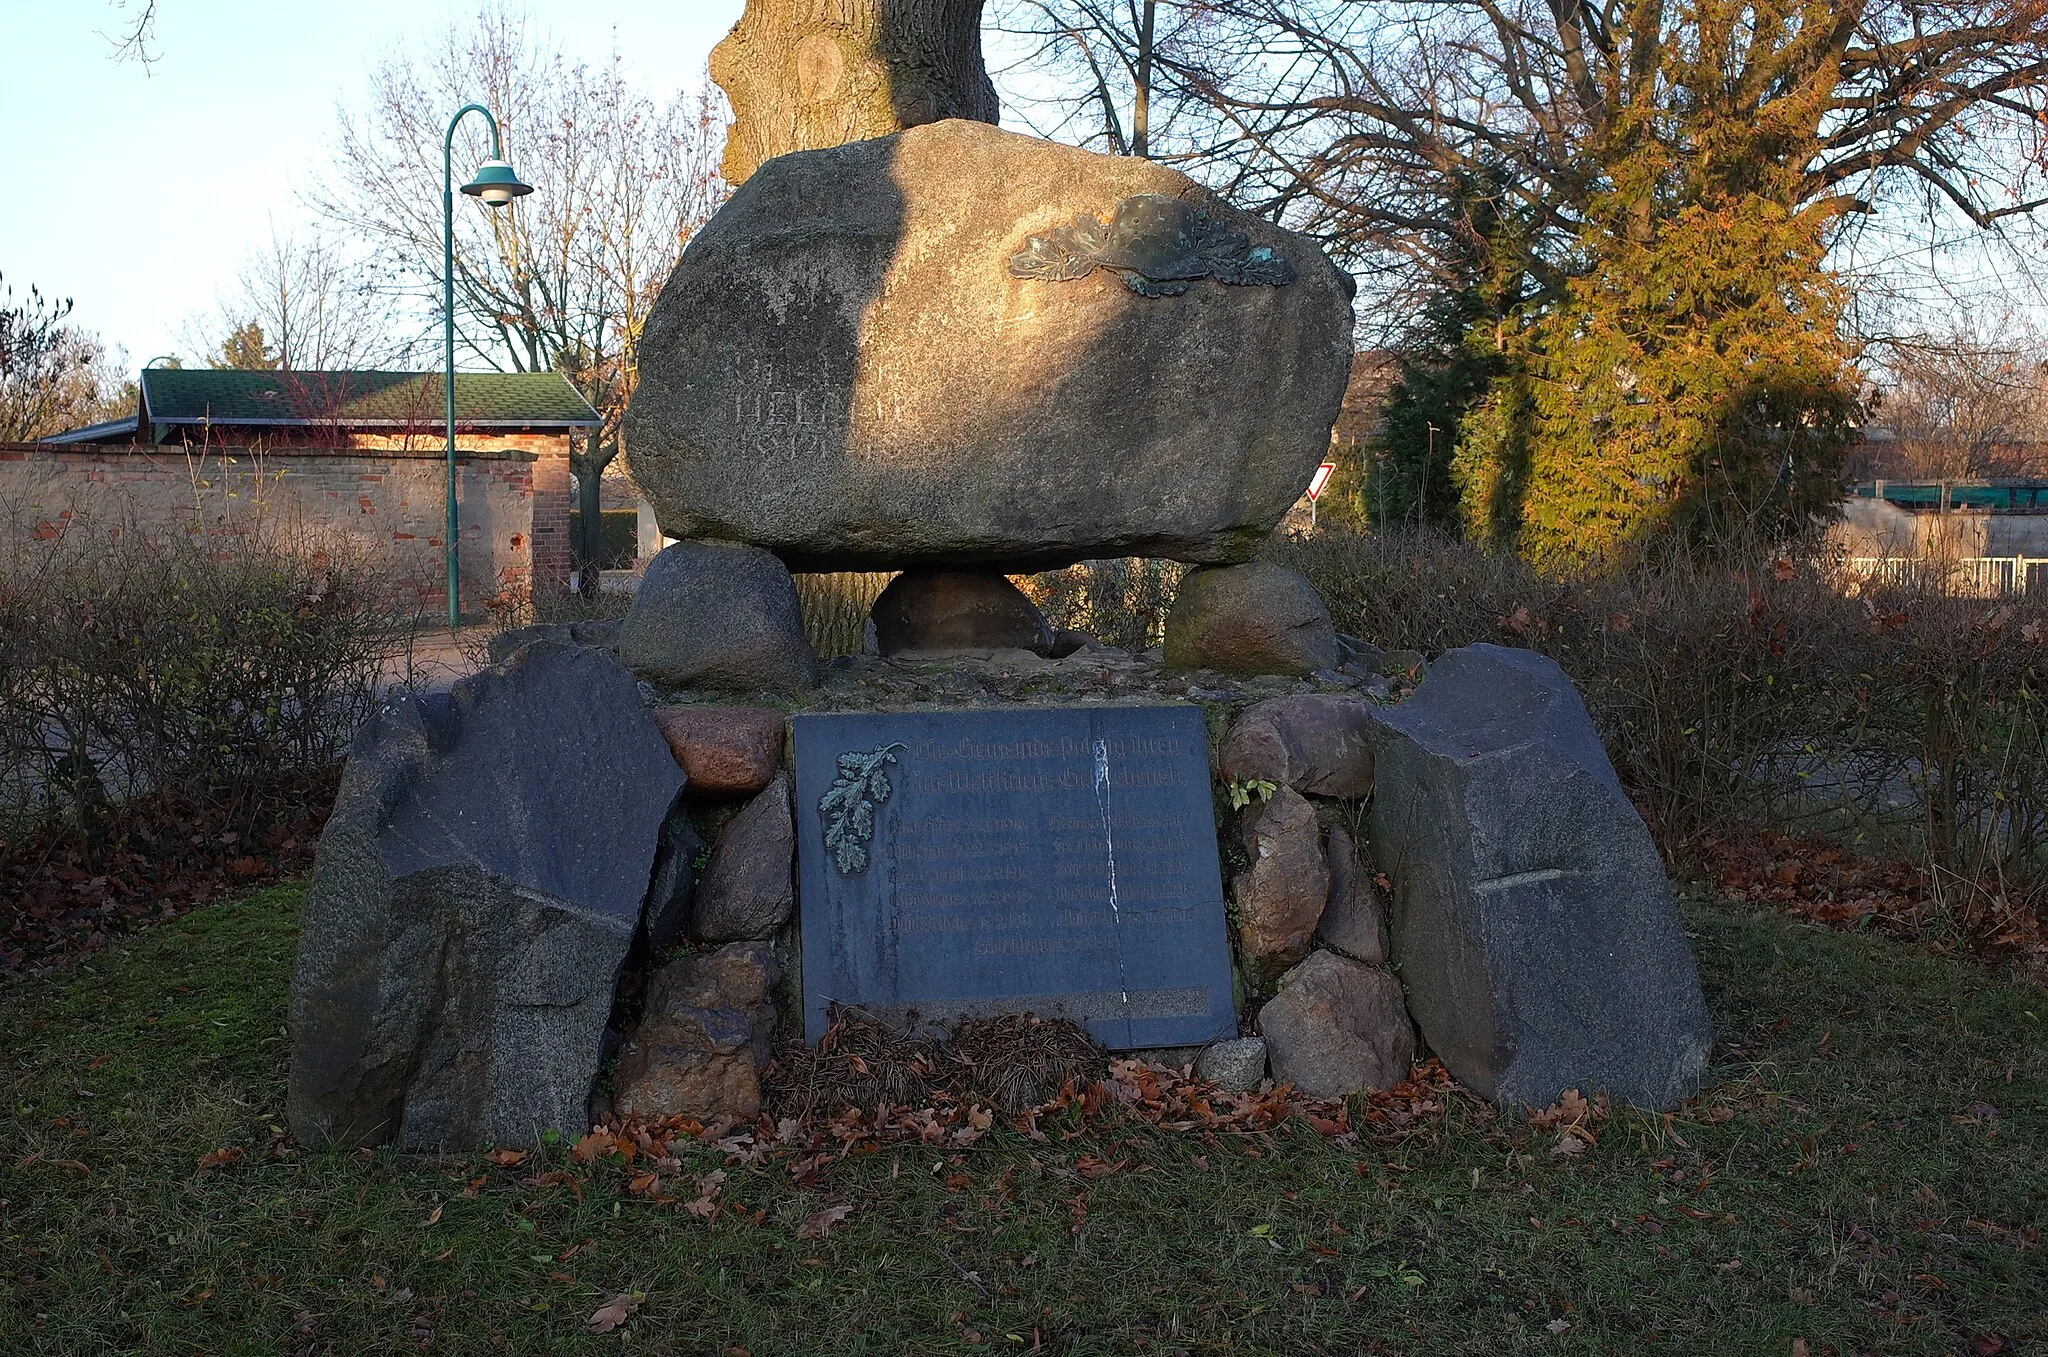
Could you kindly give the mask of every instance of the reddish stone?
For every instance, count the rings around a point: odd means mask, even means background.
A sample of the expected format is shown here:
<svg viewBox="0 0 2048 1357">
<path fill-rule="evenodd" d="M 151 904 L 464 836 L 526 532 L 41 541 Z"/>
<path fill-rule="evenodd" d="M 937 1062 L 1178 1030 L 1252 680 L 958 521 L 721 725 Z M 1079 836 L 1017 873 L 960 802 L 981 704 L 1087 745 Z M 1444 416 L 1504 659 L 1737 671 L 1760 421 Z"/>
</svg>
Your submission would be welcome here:
<svg viewBox="0 0 2048 1357">
<path fill-rule="evenodd" d="M 1362 800 L 1373 790 L 1375 706 L 1366 699 L 1334 694 L 1314 694 L 1267 700 L 1248 708 L 1234 723 L 1219 753 L 1219 772 L 1225 779 L 1263 779 L 1312 795 Z"/>
<path fill-rule="evenodd" d="M 680 706 L 655 709 L 652 715 L 689 780 L 691 792 L 719 796 L 751 795 L 764 789 L 774 777 L 781 763 L 785 714 L 771 709 L 725 706 Z"/>
<path fill-rule="evenodd" d="M 779 973 L 771 946 L 753 941 L 681 958 L 656 972 L 641 1024 L 622 1045 L 615 1073 L 616 1108 L 622 1115 L 652 1118 L 682 1116 L 708 1121 L 724 1116 L 751 1120 L 760 1110 L 759 1074 L 768 1060 L 776 1022 L 772 992 Z"/>
</svg>

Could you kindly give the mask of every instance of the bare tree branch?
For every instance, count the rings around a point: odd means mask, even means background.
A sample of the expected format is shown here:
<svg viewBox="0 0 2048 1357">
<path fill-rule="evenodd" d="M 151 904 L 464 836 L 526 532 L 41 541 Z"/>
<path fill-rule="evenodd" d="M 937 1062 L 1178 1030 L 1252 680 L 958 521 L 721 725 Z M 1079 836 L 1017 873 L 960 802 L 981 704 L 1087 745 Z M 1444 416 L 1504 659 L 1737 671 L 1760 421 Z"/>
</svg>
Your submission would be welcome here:
<svg viewBox="0 0 2048 1357">
<path fill-rule="evenodd" d="M 115 48 L 113 55 L 116 61 L 134 60 L 147 69 L 158 57 L 152 46 L 156 39 L 157 0 L 113 0 L 114 5 L 124 16 L 121 28 L 112 35 L 103 34 Z"/>
</svg>

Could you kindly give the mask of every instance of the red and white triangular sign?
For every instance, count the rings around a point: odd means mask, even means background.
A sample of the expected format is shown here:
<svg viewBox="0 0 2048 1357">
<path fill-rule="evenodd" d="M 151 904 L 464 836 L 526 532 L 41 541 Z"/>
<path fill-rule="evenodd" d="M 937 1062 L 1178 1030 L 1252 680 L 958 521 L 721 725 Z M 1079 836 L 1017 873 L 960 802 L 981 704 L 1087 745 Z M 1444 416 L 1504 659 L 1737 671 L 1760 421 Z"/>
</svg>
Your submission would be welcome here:
<svg viewBox="0 0 2048 1357">
<path fill-rule="evenodd" d="M 1316 470 L 1306 491 L 1306 495 L 1311 502 L 1315 501 L 1328 483 L 1336 468 L 1336 464 L 1331 462 L 1322 462 Z"/>
</svg>

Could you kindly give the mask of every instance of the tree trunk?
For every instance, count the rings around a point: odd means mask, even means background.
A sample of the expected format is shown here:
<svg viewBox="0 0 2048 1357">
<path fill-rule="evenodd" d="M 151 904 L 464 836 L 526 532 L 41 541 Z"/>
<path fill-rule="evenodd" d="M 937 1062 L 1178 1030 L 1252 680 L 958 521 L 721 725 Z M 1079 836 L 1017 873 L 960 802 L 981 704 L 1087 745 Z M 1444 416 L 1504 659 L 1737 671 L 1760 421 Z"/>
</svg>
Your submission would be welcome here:
<svg viewBox="0 0 2048 1357">
<path fill-rule="evenodd" d="M 571 539 L 572 561 L 578 573 L 578 595 L 586 599 L 597 599 L 600 594 L 603 563 L 602 502 L 602 476 L 617 450 L 616 442 L 606 445 L 598 433 L 589 435 L 585 453 L 580 459 L 572 456 L 571 469 L 577 480 L 577 531 Z"/>
<path fill-rule="evenodd" d="M 790 151 L 823 148 L 876 137 L 951 117 L 998 123 L 1000 107 L 981 54 L 980 23 L 984 0 L 748 0 L 743 17 L 711 53 L 710 73 L 727 95 L 734 111 L 722 167 L 725 180 L 737 187 L 765 160 Z"/>
</svg>

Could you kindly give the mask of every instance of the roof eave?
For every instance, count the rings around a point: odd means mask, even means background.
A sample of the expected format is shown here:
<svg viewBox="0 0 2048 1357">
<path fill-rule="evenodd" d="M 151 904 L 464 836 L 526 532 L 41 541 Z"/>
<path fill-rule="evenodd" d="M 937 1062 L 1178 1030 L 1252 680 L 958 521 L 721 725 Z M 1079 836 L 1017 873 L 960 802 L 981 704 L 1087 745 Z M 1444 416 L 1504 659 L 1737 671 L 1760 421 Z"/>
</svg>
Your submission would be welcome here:
<svg viewBox="0 0 2048 1357">
<path fill-rule="evenodd" d="M 260 418 L 193 416 L 168 416 L 155 420 L 160 424 L 190 426 L 210 425 L 221 427 L 327 427 L 353 429 L 385 428 L 412 429 L 424 432 L 441 432 L 444 426 L 438 421 L 430 423 L 392 419 L 359 419 L 332 417 Z M 458 419 L 457 430 L 546 430 L 601 427 L 602 418 L 524 419 Z"/>
<path fill-rule="evenodd" d="M 133 436 L 139 428 L 139 419 L 135 416 L 128 416 L 116 420 L 104 421 L 44 437 L 36 441 L 45 444 L 64 445 L 94 442 L 123 433 Z"/>
</svg>

